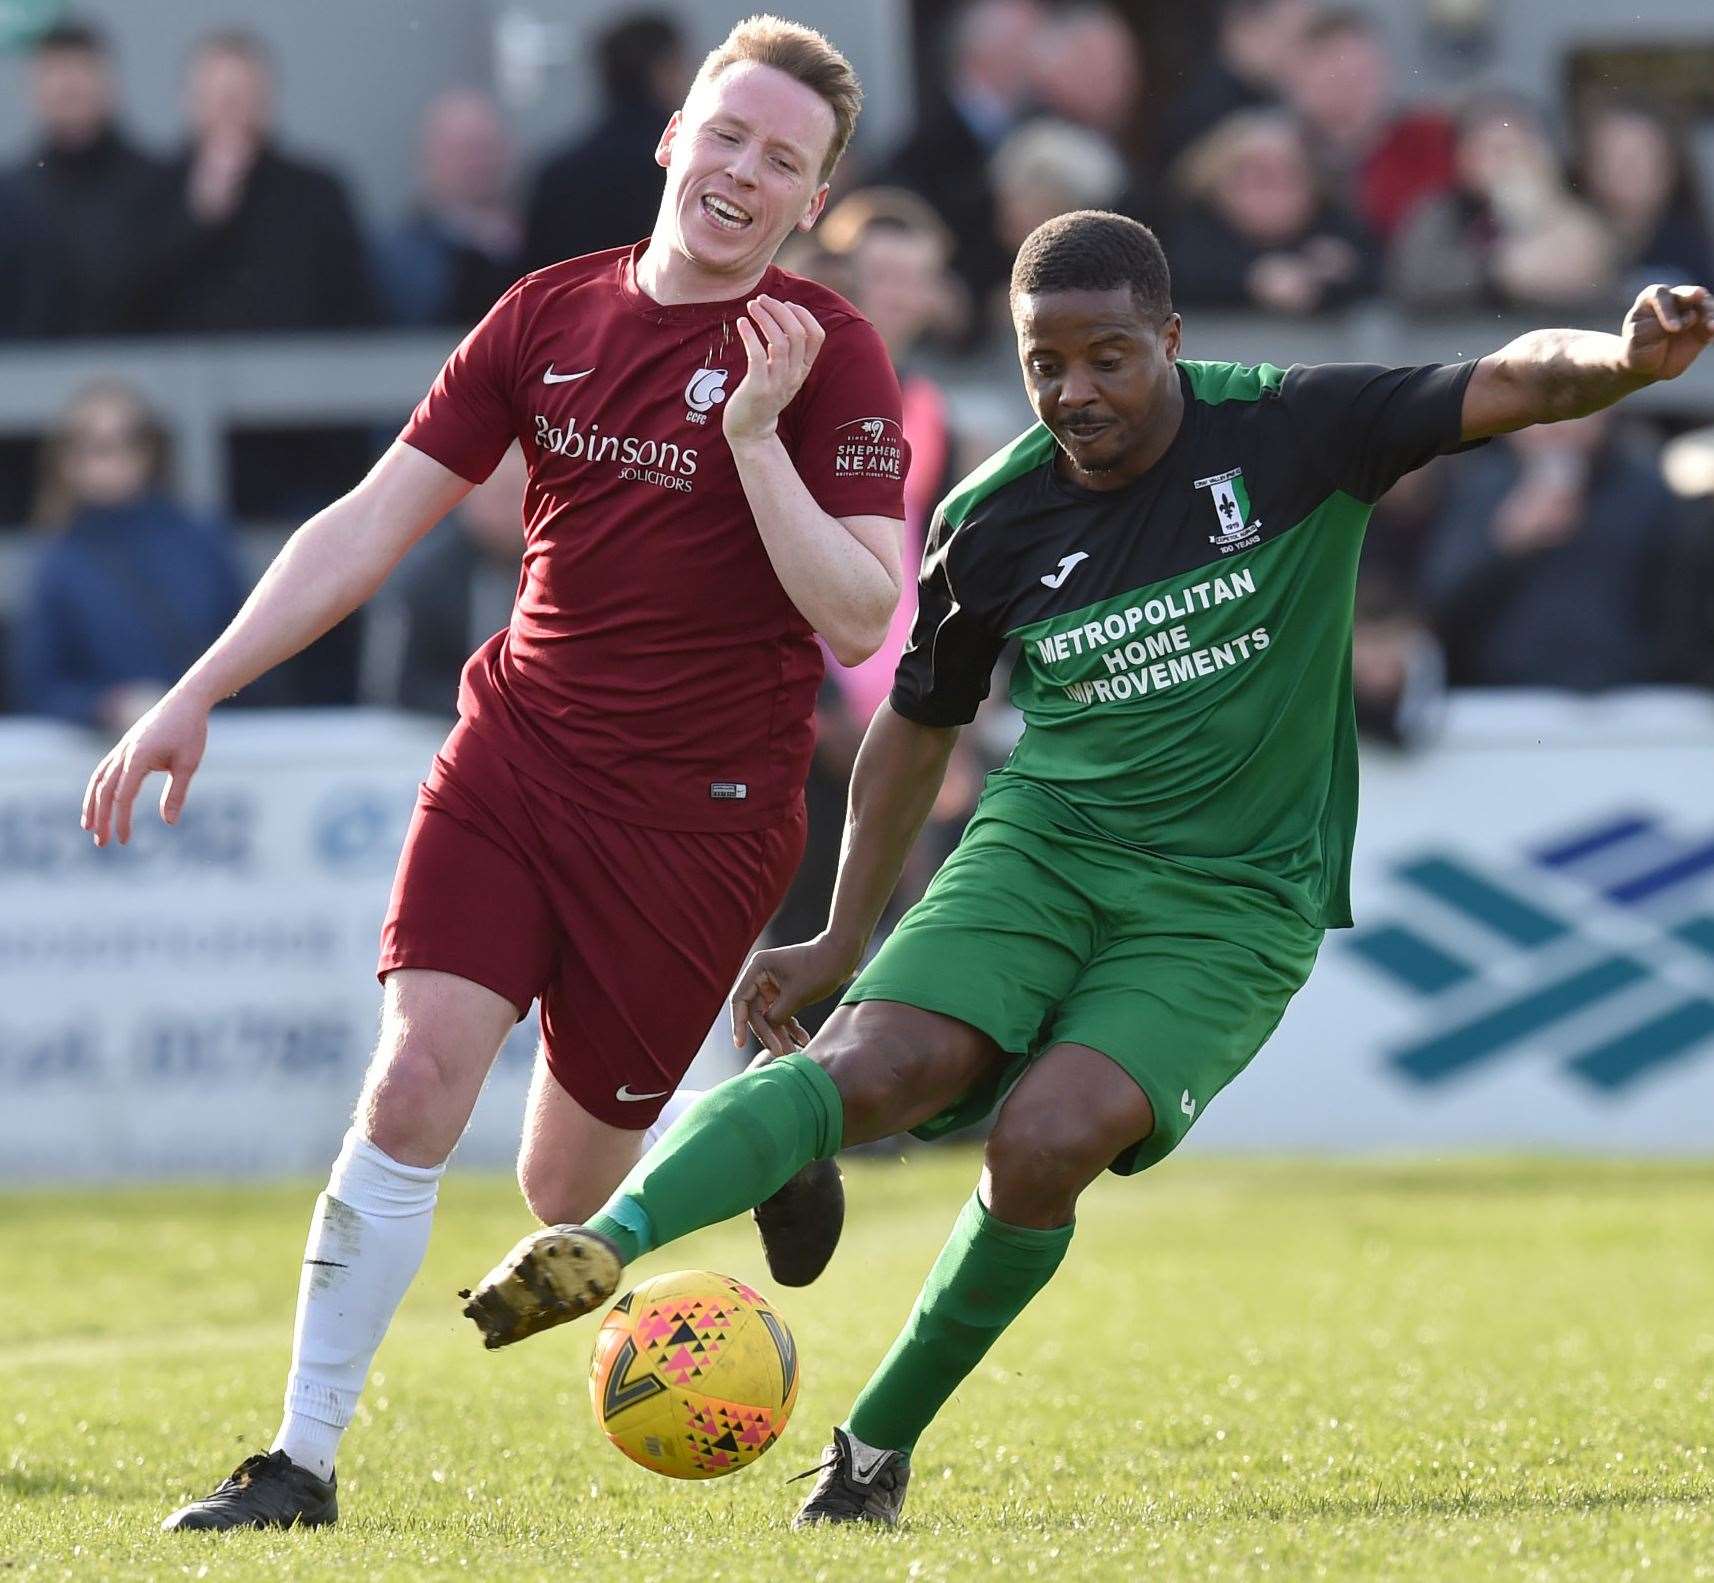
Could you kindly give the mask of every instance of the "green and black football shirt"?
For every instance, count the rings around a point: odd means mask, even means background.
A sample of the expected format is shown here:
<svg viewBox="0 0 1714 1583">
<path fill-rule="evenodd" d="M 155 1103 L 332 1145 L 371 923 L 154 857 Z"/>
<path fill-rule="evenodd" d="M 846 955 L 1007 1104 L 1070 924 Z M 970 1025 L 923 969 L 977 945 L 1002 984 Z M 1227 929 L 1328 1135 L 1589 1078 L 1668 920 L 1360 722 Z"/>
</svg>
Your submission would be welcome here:
<svg viewBox="0 0 1714 1583">
<path fill-rule="evenodd" d="M 1348 881 L 1357 802 L 1357 763 L 1350 669 L 1354 588 L 1362 537 L 1373 503 L 1404 473 L 1460 446 L 1462 396 L 1474 364 L 1395 368 L 1355 364 L 1278 367 L 1180 361 L 1184 422 L 1165 454 L 1140 480 L 1112 492 L 1089 491 L 1058 476 L 1054 438 L 1039 424 L 973 472 L 938 507 L 924 555 L 917 618 L 890 697 L 894 711 L 922 725 L 949 726 L 972 720 L 1006 641 L 1022 646 L 1010 694 L 1027 723 L 1021 741 L 984 789 L 983 811 L 1033 827 L 1095 834 L 1276 895 L 1309 923 L 1327 928 L 1350 924 Z"/>
</svg>

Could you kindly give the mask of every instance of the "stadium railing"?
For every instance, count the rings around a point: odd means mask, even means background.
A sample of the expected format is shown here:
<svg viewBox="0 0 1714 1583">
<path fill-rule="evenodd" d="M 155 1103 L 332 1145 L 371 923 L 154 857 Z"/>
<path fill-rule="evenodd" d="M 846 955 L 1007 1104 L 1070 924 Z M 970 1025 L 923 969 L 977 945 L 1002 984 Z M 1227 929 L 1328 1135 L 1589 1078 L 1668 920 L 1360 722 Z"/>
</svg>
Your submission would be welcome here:
<svg viewBox="0 0 1714 1583">
<path fill-rule="evenodd" d="M 338 424 L 389 426 L 402 421 L 427 388 L 458 335 L 454 331 L 71 342 L 0 348 L 0 437 L 41 435 L 74 393 L 97 378 L 118 377 L 146 391 L 174 434 L 179 492 L 194 506 L 221 511 L 229 497 L 227 435 L 233 430 Z M 1506 315 L 1414 320 L 1382 307 L 1324 319 L 1292 320 L 1269 315 L 1197 313 L 1186 322 L 1186 356 L 1274 362 L 1367 361 L 1402 364 L 1476 357 L 1553 315 Z M 999 341 L 975 359 L 937 365 L 958 418 L 975 434 L 1000 434 L 1029 420 L 1010 345 Z M 1714 358 L 1706 358 L 1671 385 L 1652 387 L 1632 398 L 1631 409 L 1714 422 Z M 0 590 L 16 590 L 15 561 L 22 540 L 0 528 Z"/>
</svg>

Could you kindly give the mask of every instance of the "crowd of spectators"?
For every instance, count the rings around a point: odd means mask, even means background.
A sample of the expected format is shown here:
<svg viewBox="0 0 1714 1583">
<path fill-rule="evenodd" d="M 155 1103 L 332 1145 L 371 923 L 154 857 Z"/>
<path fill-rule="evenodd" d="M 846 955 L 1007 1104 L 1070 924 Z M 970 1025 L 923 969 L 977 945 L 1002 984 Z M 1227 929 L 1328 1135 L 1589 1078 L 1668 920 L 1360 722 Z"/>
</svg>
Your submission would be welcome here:
<svg viewBox="0 0 1714 1583">
<path fill-rule="evenodd" d="M 1189 69 L 1154 72 L 1132 14 L 1102 0 L 970 0 L 951 11 L 913 123 L 891 148 L 858 145 L 821 224 L 785 262 L 844 290 L 878 325 L 901 371 L 913 454 L 909 533 L 916 551 L 935 497 L 994 437 L 961 434 L 937 378 L 1004 334 L 1008 260 L 1030 228 L 1072 207 L 1114 207 L 1161 232 L 1184 309 L 1316 315 L 1379 299 L 1413 314 L 1514 308 L 1538 316 L 1610 317 L 1647 279 L 1714 280 L 1714 244 L 1686 129 L 1662 106 L 1619 96 L 1557 107 L 1491 93 L 1413 103 L 1383 32 L 1367 12 L 1297 0 L 1223 0 Z M 586 133 L 528 162 L 494 97 L 471 86 L 446 92 L 421 112 L 415 184 L 402 220 L 370 224 L 340 173 L 301 155 L 276 130 L 276 67 L 259 37 L 235 28 L 205 35 L 188 60 L 179 147 L 147 150 L 125 130 L 118 63 L 100 31 L 78 21 L 54 25 L 31 48 L 32 144 L 0 178 L 0 339 L 467 326 L 522 271 L 646 235 L 659 193 L 653 148 L 694 64 L 677 22 L 629 8 L 592 49 L 601 100 Z M 1419 735 L 1444 684 L 1603 688 L 1659 681 L 1707 683 L 1714 672 L 1706 503 L 1685 503 L 1661 483 L 1658 433 L 1621 418 L 1517 436 L 1415 477 L 1382 505 L 1361 590 L 1355 671 L 1365 727 L 1400 741 Z M 12 621 L 9 678 L 12 706 L 109 728 L 143 705 L 228 616 L 244 586 L 230 531 L 173 505 L 168 442 L 141 394 L 106 384 L 80 398 L 39 452 L 40 552 Z M 516 458 L 412 559 L 365 621 L 275 689 L 276 702 L 377 701 L 450 710 L 461 658 L 506 617 L 518 546 Z M 830 669 L 816 794 L 835 798 L 909 626 L 903 609 L 884 655 L 853 672 Z M 259 475 L 263 517 L 313 507 L 326 479 L 265 456 L 248 471 L 240 456 L 233 514 L 255 516 L 243 480 Z M 980 773 L 982 750 L 973 748 L 948 809 Z M 375 436 L 344 434 L 362 461 Z"/>
</svg>

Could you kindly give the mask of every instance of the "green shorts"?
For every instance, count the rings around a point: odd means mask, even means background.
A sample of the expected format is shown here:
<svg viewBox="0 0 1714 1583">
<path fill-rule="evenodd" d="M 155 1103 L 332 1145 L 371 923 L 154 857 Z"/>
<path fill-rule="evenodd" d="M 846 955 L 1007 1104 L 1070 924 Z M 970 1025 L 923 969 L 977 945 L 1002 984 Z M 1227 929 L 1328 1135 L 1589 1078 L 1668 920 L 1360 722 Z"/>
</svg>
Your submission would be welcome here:
<svg viewBox="0 0 1714 1583">
<path fill-rule="evenodd" d="M 914 1131 L 928 1139 L 979 1121 L 997 1106 L 1036 1055 L 1057 1042 L 1089 1046 L 1114 1060 L 1145 1091 L 1155 1115 L 1154 1133 L 1112 1162 L 1115 1173 L 1133 1175 L 1170 1154 L 1214 1097 L 1255 1057 L 1312 968 L 1323 933 L 1267 893 L 1090 835 L 1015 823 L 980 808 L 958 847 L 844 997 L 844 1002 L 895 1001 L 956 1018 L 987 1034 L 1011 1057 L 995 1077 Z"/>
</svg>

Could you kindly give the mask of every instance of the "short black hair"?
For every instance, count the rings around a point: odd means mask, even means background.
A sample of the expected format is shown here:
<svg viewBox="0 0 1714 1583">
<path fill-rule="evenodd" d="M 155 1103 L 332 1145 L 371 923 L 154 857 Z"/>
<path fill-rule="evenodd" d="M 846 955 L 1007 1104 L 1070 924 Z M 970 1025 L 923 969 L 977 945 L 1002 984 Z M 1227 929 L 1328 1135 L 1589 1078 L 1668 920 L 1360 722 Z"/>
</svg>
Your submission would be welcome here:
<svg viewBox="0 0 1714 1583">
<path fill-rule="evenodd" d="M 1144 314 L 1161 321 L 1172 313 L 1171 278 L 1165 255 L 1155 234 L 1146 226 L 1124 215 L 1102 210 L 1078 210 L 1041 223 L 1024 241 L 1014 262 L 1009 295 L 1014 304 L 1021 295 L 1060 291 L 1099 290 L 1128 286 Z"/>
<path fill-rule="evenodd" d="M 91 22 L 80 19 L 66 19 L 45 29 L 35 36 L 31 44 L 31 54 L 38 57 L 51 53 L 85 53 L 104 58 L 112 56 L 107 36 Z"/>
</svg>

